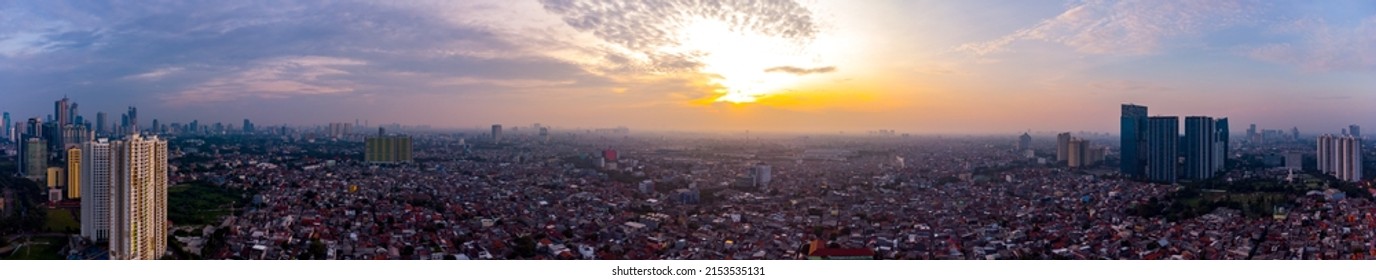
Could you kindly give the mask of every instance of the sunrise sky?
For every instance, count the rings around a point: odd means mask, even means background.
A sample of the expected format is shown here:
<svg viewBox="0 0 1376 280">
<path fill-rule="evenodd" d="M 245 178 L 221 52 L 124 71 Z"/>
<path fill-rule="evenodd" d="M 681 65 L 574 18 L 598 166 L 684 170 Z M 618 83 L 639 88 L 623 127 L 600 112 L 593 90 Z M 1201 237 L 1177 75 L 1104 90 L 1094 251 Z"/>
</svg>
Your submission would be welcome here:
<svg viewBox="0 0 1376 280">
<path fill-rule="evenodd" d="M 684 0 L 652 1 L 495 0 L 481 1 L 118 1 L 101 4 L 59 1 L 5 1 L 0 4 L 0 111 L 10 111 L 16 119 L 52 114 L 52 102 L 65 95 L 77 102 L 88 119 L 101 110 L 116 116 L 127 106 L 138 106 L 145 121 L 156 118 L 166 122 L 238 122 L 247 117 L 262 125 L 368 121 L 463 128 L 541 123 L 558 127 L 606 127 L 622 125 L 647 130 L 861 131 L 886 128 L 911 133 L 1004 133 L 1061 130 L 1117 131 L 1120 103 L 1147 104 L 1152 114 L 1227 116 L 1238 133 L 1252 122 L 1265 129 L 1298 126 L 1306 133 L 1335 132 L 1349 124 L 1376 125 L 1376 1 L 948 1 Z"/>
</svg>

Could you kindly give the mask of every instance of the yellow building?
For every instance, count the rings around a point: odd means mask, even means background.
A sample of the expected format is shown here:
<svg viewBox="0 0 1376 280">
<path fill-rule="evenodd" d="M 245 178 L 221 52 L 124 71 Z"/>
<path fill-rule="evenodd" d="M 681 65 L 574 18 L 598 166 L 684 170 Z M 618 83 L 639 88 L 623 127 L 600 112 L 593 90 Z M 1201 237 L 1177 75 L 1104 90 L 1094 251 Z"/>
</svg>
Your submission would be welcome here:
<svg viewBox="0 0 1376 280">
<path fill-rule="evenodd" d="M 53 189 L 61 187 L 65 185 L 65 179 L 63 168 L 59 167 L 48 167 L 47 170 L 47 187 Z"/>
<path fill-rule="evenodd" d="M 81 149 L 78 147 L 68 148 L 67 155 L 67 199 L 76 199 L 80 198 L 81 192 L 81 167 Z"/>
<path fill-rule="evenodd" d="M 121 179 L 113 185 L 111 210 L 112 214 L 110 243 L 111 259 L 144 260 L 157 260 L 166 252 L 167 236 L 167 142 L 155 136 L 142 136 L 134 133 L 125 141 L 113 143 L 116 161 L 101 168 L 107 168 Z"/>
</svg>

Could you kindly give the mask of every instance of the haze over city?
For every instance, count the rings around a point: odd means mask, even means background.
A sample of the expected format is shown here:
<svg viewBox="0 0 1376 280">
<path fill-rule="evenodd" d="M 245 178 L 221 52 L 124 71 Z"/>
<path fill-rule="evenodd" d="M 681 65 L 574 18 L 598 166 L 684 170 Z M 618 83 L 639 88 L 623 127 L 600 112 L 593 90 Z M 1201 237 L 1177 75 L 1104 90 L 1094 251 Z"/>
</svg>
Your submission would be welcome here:
<svg viewBox="0 0 1376 280">
<path fill-rule="evenodd" d="M 249 117 L 262 124 L 314 124 L 357 119 L 448 128 L 476 128 L 495 123 L 675 130 L 857 132 L 884 128 L 913 133 L 1010 133 L 1028 130 L 1117 131 L 1119 103 L 1151 104 L 1153 114 L 1228 116 L 1239 134 L 1246 124 L 1332 133 L 1351 123 L 1373 127 L 1368 109 L 1376 102 L 1376 80 L 1370 79 L 1376 61 L 1376 3 L 1361 1 L 738 1 L 577 2 L 549 1 L 408 1 L 400 3 L 358 1 L 258 3 L 211 1 L 100 3 L 57 1 L 11 1 L 0 6 L 0 86 L 5 108 L 19 119 L 50 114 L 46 106 L 7 106 L 11 104 L 46 104 L 65 95 L 83 103 L 83 112 L 116 112 L 133 105 L 166 122 L 233 122 Z"/>
<path fill-rule="evenodd" d="M 1059 268 L 1038 263 L 1034 272 L 918 262 L 857 267 L 766 262 L 795 260 L 1376 260 L 1376 149 L 1371 110 L 1376 97 L 1376 1 L 1133 0 L 997 1 L 656 0 L 198 1 L 9 1 L 0 3 L 0 260 L 42 277 L 84 278 L 147 274 L 92 267 L 28 265 L 29 260 L 506 260 L 432 270 L 347 264 L 347 269 L 307 266 L 206 268 L 200 264 L 156 268 L 171 277 L 310 274 L 316 278 L 406 278 L 410 274 L 495 278 L 694 276 L 864 278 L 888 271 L 939 278 L 943 271 L 988 278 L 1140 276 L 1199 279 L 1200 271 L 1138 264 Z M 1206 271 L 1249 280 L 1363 271 L 1303 261 L 1253 268 L 1210 265 Z M 573 267 L 561 263 L 526 266 L 525 260 L 586 260 Z"/>
</svg>

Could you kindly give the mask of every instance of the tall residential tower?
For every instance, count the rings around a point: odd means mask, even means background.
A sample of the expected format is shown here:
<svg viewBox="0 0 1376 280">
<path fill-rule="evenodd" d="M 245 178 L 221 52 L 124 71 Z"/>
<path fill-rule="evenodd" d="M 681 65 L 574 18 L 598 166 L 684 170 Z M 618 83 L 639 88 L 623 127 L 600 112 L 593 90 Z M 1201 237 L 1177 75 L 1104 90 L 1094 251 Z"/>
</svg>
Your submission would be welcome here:
<svg viewBox="0 0 1376 280">
<path fill-rule="evenodd" d="M 1338 136 L 1326 134 L 1318 137 L 1317 144 L 1317 151 L 1318 167 L 1321 172 L 1332 175 L 1343 181 L 1353 182 L 1360 181 L 1363 177 L 1362 139 L 1352 135 Z"/>
<path fill-rule="evenodd" d="M 1225 169 L 1228 156 L 1230 152 L 1230 132 L 1228 124 L 1228 119 L 1226 118 L 1221 118 L 1215 119 L 1214 125 L 1215 131 L 1214 141 L 1213 168 L 1213 172 L 1219 172 Z"/>
<path fill-rule="evenodd" d="M 1185 167 L 1184 178 L 1200 180 L 1211 178 L 1214 172 L 1214 167 L 1216 135 L 1215 123 L 1212 118 L 1203 116 L 1190 116 L 1185 118 L 1185 137 L 1184 141 L 1185 159 Z"/>
<path fill-rule="evenodd" d="M 82 201 L 82 236 L 93 241 L 108 240 L 111 259 L 149 260 L 161 258 L 166 250 L 167 239 L 167 189 L 168 185 L 167 142 L 155 136 L 144 136 L 133 134 L 123 141 L 94 140 L 82 146 L 81 177 L 86 196 Z"/>
<path fill-rule="evenodd" d="M 1068 132 L 1063 133 L 1059 133 L 1057 136 L 1057 156 L 1056 160 L 1059 162 L 1067 162 L 1068 164 L 1069 156 L 1070 142 L 1072 139 L 1072 135 Z"/>
<path fill-rule="evenodd" d="M 409 136 L 401 135 L 386 135 L 380 128 L 379 135 L 366 138 L 365 161 L 369 163 L 394 163 L 409 162 L 413 160 L 413 155 L 412 140 Z"/>
<path fill-rule="evenodd" d="M 155 136 L 144 137 L 133 133 L 120 146 L 118 153 L 117 183 L 112 193 L 112 212 L 110 248 L 112 259 L 149 260 L 161 258 L 166 249 L 167 241 L 167 188 L 168 181 L 167 142 Z"/>
<path fill-rule="evenodd" d="M 69 111 L 71 107 L 70 106 L 70 102 L 67 97 L 63 97 L 62 99 L 55 101 L 54 108 L 54 115 L 59 127 L 62 125 L 70 124 L 71 122 Z"/>
<path fill-rule="evenodd" d="M 494 124 L 491 128 L 491 134 L 492 140 L 494 144 L 500 144 L 500 142 L 502 138 L 502 126 L 499 124 Z"/>
<path fill-rule="evenodd" d="M 1032 138 L 1029 133 L 1025 133 L 1019 136 L 1017 151 L 1021 152 L 1022 151 L 1030 149 Z"/>
<path fill-rule="evenodd" d="M 1177 168 L 1179 133 L 1179 118 L 1174 116 L 1157 116 L 1148 118 L 1148 130 L 1147 137 L 1148 141 L 1147 166 L 1146 173 L 1149 180 L 1161 183 L 1175 183 L 1177 178 Z"/>
<path fill-rule="evenodd" d="M 97 242 L 110 240 L 111 212 L 111 195 L 116 183 L 116 163 L 118 146 L 104 138 L 97 140 L 83 144 L 81 149 L 82 159 L 80 163 L 80 180 L 86 194 L 81 203 L 81 236 L 86 239 Z"/>
</svg>

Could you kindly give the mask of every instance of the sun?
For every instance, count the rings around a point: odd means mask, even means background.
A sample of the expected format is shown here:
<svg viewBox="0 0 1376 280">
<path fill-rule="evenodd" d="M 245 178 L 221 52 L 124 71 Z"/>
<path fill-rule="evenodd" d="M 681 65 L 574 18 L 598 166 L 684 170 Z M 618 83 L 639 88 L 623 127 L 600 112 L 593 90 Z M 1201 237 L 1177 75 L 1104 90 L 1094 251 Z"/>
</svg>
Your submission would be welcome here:
<svg viewBox="0 0 1376 280">
<path fill-rule="evenodd" d="M 764 71 L 769 68 L 787 65 L 803 65 L 810 64 L 804 51 L 805 46 L 796 41 L 765 34 L 742 27 L 735 27 L 720 20 L 703 18 L 686 22 L 676 33 L 678 45 L 665 48 L 661 51 L 668 53 L 690 54 L 702 64 L 701 72 L 711 77 L 710 82 L 722 88 L 716 92 L 716 102 L 743 103 L 753 103 L 766 96 L 777 94 L 799 83 L 802 78 L 794 74 Z"/>
</svg>

